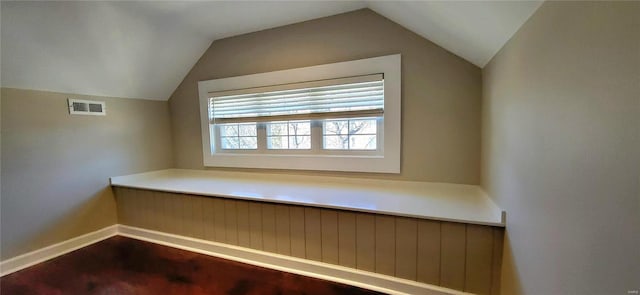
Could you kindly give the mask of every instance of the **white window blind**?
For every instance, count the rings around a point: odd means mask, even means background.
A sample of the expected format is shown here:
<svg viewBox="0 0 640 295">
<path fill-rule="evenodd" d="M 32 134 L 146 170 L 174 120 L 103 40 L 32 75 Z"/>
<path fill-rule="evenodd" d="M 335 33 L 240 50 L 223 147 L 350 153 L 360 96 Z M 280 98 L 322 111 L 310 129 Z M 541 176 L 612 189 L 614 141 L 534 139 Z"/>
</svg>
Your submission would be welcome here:
<svg viewBox="0 0 640 295">
<path fill-rule="evenodd" d="M 382 116 L 384 108 L 384 80 L 382 74 L 370 75 L 272 86 L 214 92 L 209 92 L 210 98 L 210 120 L 212 124 L 298 120 L 337 118 L 376 117 Z"/>
</svg>

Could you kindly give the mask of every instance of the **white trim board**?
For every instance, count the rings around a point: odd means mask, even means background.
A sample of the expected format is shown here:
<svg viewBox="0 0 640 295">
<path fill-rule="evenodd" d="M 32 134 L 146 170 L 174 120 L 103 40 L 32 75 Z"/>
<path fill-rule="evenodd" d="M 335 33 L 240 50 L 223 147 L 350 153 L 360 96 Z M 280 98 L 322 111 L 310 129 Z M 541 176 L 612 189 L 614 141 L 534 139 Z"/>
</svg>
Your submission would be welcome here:
<svg viewBox="0 0 640 295">
<path fill-rule="evenodd" d="M 335 265 L 282 255 L 199 239 L 176 235 L 128 226 L 120 225 L 119 234 L 123 236 L 155 243 L 194 252 L 262 267 L 345 284 L 390 294 L 423 294 L 427 295 L 456 294 L 471 294 L 455 290 L 394 277 L 354 269 Z"/>
<path fill-rule="evenodd" d="M 375 273 L 319 262 L 282 255 L 204 240 L 122 225 L 113 225 L 91 233 L 9 259 L 0 263 L 1 277 L 33 265 L 56 257 L 116 235 L 127 237 L 207 255 L 262 267 L 354 286 L 385 293 L 398 295 L 411 294 L 439 295 L 448 294 L 471 294 L 456 290 Z"/>
<path fill-rule="evenodd" d="M 0 276 L 4 276 L 31 266 L 57 257 L 114 236 L 118 234 L 118 225 L 113 225 L 58 243 L 30 252 L 0 262 Z"/>
<path fill-rule="evenodd" d="M 203 153 L 203 163 L 205 167 L 265 168 L 278 169 L 366 172 L 373 173 L 400 173 L 401 131 L 401 54 L 383 56 L 290 69 L 203 81 L 198 82 L 201 129 Z M 382 123 L 382 137 L 378 138 L 382 153 L 374 156 L 303 154 L 267 154 L 263 153 L 251 154 L 227 153 L 222 150 L 217 150 L 214 143 L 215 139 L 215 128 L 211 128 L 209 102 L 213 92 L 275 86 L 280 85 L 311 82 L 368 75 L 373 74 L 384 74 L 384 119 Z"/>
<path fill-rule="evenodd" d="M 228 198 L 344 210 L 425 219 L 504 227 L 505 219 L 501 211 L 479 186 L 458 184 L 359 178 L 351 178 L 328 176 L 293 175 L 268 173 L 181 169 L 167 169 L 129 175 L 110 177 L 111 186 L 193 195 Z"/>
</svg>

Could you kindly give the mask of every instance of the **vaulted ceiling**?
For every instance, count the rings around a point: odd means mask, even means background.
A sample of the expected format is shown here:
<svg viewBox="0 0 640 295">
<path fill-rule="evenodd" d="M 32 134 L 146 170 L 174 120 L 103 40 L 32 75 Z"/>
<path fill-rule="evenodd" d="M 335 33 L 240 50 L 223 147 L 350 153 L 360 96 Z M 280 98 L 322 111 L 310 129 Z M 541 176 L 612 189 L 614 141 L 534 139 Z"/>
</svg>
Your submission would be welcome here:
<svg viewBox="0 0 640 295">
<path fill-rule="evenodd" d="M 193 2 L 188 1 L 158 2 L 147 1 L 133 2 L 1 2 L 1 39 L 0 58 L 2 87 L 32 89 L 95 95 L 166 100 L 213 40 L 331 15 L 368 7 L 480 67 L 484 66 L 539 6 L 542 1 L 281 1 L 275 2 L 229 1 Z"/>
</svg>

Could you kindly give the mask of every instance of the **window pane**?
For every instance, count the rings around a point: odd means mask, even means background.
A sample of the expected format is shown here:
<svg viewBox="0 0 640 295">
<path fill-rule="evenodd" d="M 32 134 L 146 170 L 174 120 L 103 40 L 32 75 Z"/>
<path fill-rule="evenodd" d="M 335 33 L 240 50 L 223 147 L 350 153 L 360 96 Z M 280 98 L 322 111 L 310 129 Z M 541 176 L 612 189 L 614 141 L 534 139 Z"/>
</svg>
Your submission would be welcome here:
<svg viewBox="0 0 640 295">
<path fill-rule="evenodd" d="M 257 149 L 257 138 L 255 137 L 239 137 L 239 149 Z"/>
<path fill-rule="evenodd" d="M 377 130 L 376 124 L 376 120 L 374 119 L 369 119 L 367 120 L 350 120 L 349 123 L 349 134 L 376 134 Z"/>
<path fill-rule="evenodd" d="M 329 135 L 348 134 L 348 120 L 332 120 L 330 121 L 325 121 L 324 124 L 324 134 Z"/>
<path fill-rule="evenodd" d="M 268 136 L 281 135 L 287 135 L 287 123 L 268 123 L 267 126 L 267 134 Z"/>
<path fill-rule="evenodd" d="M 376 135 L 351 135 L 353 136 L 349 136 L 350 144 L 350 149 L 373 150 L 377 149 L 376 148 Z"/>
<path fill-rule="evenodd" d="M 256 123 L 250 123 L 248 124 L 242 124 L 238 125 L 239 136 L 257 136 L 256 127 Z"/>
<path fill-rule="evenodd" d="M 225 125 L 220 125 L 220 133 L 222 137 L 231 136 L 238 136 L 238 125 L 236 124 L 223 124 Z"/>
<path fill-rule="evenodd" d="M 271 136 L 267 137 L 267 143 L 268 149 L 288 149 L 288 136 Z"/>
<path fill-rule="evenodd" d="M 294 135 L 292 136 L 299 135 L 310 135 L 311 129 L 310 125 L 310 121 L 298 121 L 294 122 L 289 122 L 289 135 Z"/>
<path fill-rule="evenodd" d="M 221 137 L 221 148 L 224 149 L 238 149 L 239 147 L 239 141 L 237 137 Z"/>
<path fill-rule="evenodd" d="M 324 142 L 323 144 L 325 149 L 347 149 L 349 148 L 348 143 L 348 136 L 344 135 L 338 136 L 330 135 L 328 136 L 324 136 Z"/>
<path fill-rule="evenodd" d="M 289 148 L 292 149 L 310 149 L 311 145 L 310 144 L 310 136 L 290 136 L 289 139 Z"/>
</svg>

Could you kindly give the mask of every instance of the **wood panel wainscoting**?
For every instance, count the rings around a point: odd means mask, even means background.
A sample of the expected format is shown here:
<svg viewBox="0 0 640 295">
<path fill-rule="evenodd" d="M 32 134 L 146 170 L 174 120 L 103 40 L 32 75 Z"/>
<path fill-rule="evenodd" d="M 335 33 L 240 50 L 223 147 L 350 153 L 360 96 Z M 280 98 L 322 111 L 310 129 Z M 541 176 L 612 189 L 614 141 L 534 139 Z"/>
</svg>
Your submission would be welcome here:
<svg viewBox="0 0 640 295">
<path fill-rule="evenodd" d="M 113 187 L 116 195 L 119 223 L 131 226 L 238 246 L 357 269 L 478 294 L 499 294 L 502 248 L 504 231 L 503 227 L 450 222 L 332 209 L 225 198 L 212 197 L 119 187 Z"/>
</svg>

